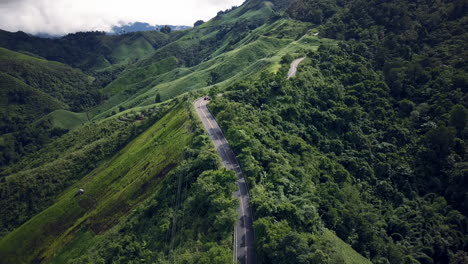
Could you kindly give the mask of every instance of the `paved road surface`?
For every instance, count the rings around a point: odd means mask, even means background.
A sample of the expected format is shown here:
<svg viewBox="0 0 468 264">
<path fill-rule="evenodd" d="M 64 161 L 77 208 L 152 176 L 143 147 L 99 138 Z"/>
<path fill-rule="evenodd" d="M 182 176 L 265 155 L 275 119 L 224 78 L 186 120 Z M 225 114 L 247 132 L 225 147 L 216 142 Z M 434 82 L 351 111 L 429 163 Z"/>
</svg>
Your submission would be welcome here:
<svg viewBox="0 0 468 264">
<path fill-rule="evenodd" d="M 243 174 L 237 161 L 235 156 L 216 121 L 207 108 L 208 101 L 202 98 L 195 100 L 194 105 L 197 113 L 202 120 L 203 124 L 215 146 L 226 168 L 235 171 L 238 179 L 238 185 L 239 189 L 233 194 L 240 200 L 239 215 L 239 221 L 236 223 L 234 235 L 235 250 L 234 255 L 241 264 L 256 264 L 256 259 L 254 249 L 254 241 L 253 218 L 250 203 L 250 198 L 247 185 Z"/>
<path fill-rule="evenodd" d="M 288 75 L 288 79 L 289 79 L 295 76 L 297 72 L 298 65 L 306 58 L 304 57 L 302 58 L 301 58 L 294 60 L 291 64 L 290 71 L 289 69 Z"/>
</svg>

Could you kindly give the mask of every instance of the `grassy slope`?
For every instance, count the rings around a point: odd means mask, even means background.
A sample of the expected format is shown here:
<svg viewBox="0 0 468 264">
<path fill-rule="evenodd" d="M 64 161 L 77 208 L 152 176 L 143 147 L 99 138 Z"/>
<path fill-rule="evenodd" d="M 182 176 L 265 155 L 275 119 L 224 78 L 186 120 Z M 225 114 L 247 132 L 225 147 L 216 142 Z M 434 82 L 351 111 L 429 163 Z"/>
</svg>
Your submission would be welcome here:
<svg viewBox="0 0 468 264">
<path fill-rule="evenodd" d="M 153 77 L 170 71 L 176 67 L 178 62 L 176 57 L 171 56 L 171 57 L 162 60 L 155 63 L 151 65 L 139 68 L 134 69 L 130 69 L 125 72 L 116 80 L 103 89 L 103 92 L 108 95 L 111 96 L 119 93 L 138 83 L 144 82 L 148 79 Z"/>
<path fill-rule="evenodd" d="M 106 103 L 92 110 L 90 115 L 100 118 L 107 116 L 114 112 L 118 112 L 119 105 L 128 108 L 140 105 L 147 105 L 153 103 L 155 95 L 159 93 L 164 101 L 188 91 L 208 87 L 215 85 L 222 89 L 232 83 L 246 78 L 263 70 L 277 66 L 283 55 L 312 47 L 317 48 L 320 44 L 328 42 L 312 35 L 309 31 L 309 24 L 286 19 L 282 19 L 270 24 L 266 24 L 257 28 L 248 34 L 240 41 L 231 46 L 227 44 L 232 36 L 228 35 L 226 40 L 211 54 L 209 59 L 195 66 L 188 68 L 176 68 L 175 62 L 169 60 L 173 57 L 152 63 L 155 58 L 151 57 L 137 64 L 138 66 L 126 72 L 118 79 L 103 90 L 110 98 Z M 242 9 L 238 9 L 220 19 L 209 22 L 197 31 L 187 34 L 175 43 L 167 46 L 178 44 L 183 45 L 200 37 L 199 34 L 209 32 L 202 28 L 212 28 L 231 23 L 239 16 L 243 18 L 255 17 L 249 12 L 238 14 Z M 159 71 L 160 68 L 169 69 L 168 63 L 175 69 L 168 71 Z M 269 8 L 252 13 L 264 12 L 262 14 L 269 14 Z M 211 78 L 216 74 L 216 79 Z"/>
<path fill-rule="evenodd" d="M 106 66 L 97 64 L 91 69 L 100 70 L 109 67 L 113 67 L 116 65 L 129 65 L 153 53 L 157 49 L 168 43 L 169 39 L 169 35 L 156 31 L 150 31 L 146 32 L 135 32 L 122 35 L 107 35 L 99 36 L 98 39 L 99 44 L 107 51 L 103 58 L 110 63 Z"/>
<path fill-rule="evenodd" d="M 111 157 L 147 128 L 166 115 L 176 102 L 172 101 L 164 104 L 155 105 L 126 111 L 116 117 L 86 124 L 77 128 L 54 140 L 38 151 L 27 154 L 19 162 L 0 168 L 0 208 L 5 209 L 0 216 L 0 238 L 26 222 L 35 215 L 53 204 L 57 195 L 67 188 L 81 179 L 101 164 L 101 162 Z M 8 143 L 9 138 L 1 137 L 0 144 Z M 141 121 L 138 116 L 144 115 L 145 120 Z"/>
<path fill-rule="evenodd" d="M 176 57 L 169 57 L 151 65 L 140 68 L 131 68 L 121 74 L 121 76 L 102 90 L 103 93 L 110 97 L 110 98 L 100 105 L 94 108 L 89 111 L 90 116 L 95 116 L 101 114 L 103 111 L 107 115 L 109 115 L 111 111 L 105 112 L 106 110 L 117 109 L 119 104 L 126 100 L 131 94 L 153 82 L 155 78 L 162 81 L 165 74 L 175 68 L 178 62 Z M 101 115 L 99 116 L 102 117 L 106 115 Z"/>
<path fill-rule="evenodd" d="M 127 64 L 139 59 L 154 51 L 154 49 L 150 42 L 143 37 L 139 37 L 139 38 L 129 43 L 123 43 L 116 47 L 111 54 L 111 59 L 116 62 L 121 63 Z"/>
<path fill-rule="evenodd" d="M 52 125 L 52 127 L 56 128 L 69 129 L 74 129 L 88 122 L 89 121 L 86 113 L 77 113 L 65 110 L 56 110 L 47 115 L 43 118 L 40 120 L 49 120 Z"/>
<path fill-rule="evenodd" d="M 188 114 L 183 106 L 179 106 L 129 144 L 112 158 L 104 163 L 57 198 L 57 202 L 5 237 L 0 242 L 1 263 L 29 263 L 34 260 L 51 258 L 66 244 L 72 241 L 80 230 L 88 230 L 96 234 L 102 233 L 118 223 L 119 219 L 146 198 L 150 192 L 154 192 L 165 175 L 181 160 L 184 147 L 190 139 Z M 74 197 L 77 188 L 83 188 L 87 191 L 84 196 Z"/>
<path fill-rule="evenodd" d="M 97 107 L 89 113 L 93 116 L 99 115 L 98 119 L 107 116 L 113 111 L 117 110 L 119 105 L 129 98 L 140 97 L 134 102 L 125 102 L 126 109 L 140 104 L 144 101 L 147 103 L 154 99 L 155 94 L 159 89 L 158 85 L 171 88 L 162 88 L 161 94 L 168 94 L 162 99 L 169 99 L 186 91 L 207 86 L 208 75 L 215 65 L 220 63 L 219 59 L 200 66 L 196 66 L 203 58 L 210 60 L 226 51 L 226 47 L 233 39 L 239 35 L 236 30 L 236 21 L 241 20 L 247 23 L 256 23 L 260 26 L 267 21 L 272 14 L 271 6 L 263 3 L 259 9 L 251 10 L 244 6 L 208 22 L 186 33 L 175 33 L 176 40 L 159 49 L 151 55 L 132 66 L 120 77 L 103 90 L 110 98 L 104 105 Z M 234 71 L 228 73 L 232 76 L 247 66 L 248 61 L 242 61 L 242 65 L 231 60 L 225 62 L 225 66 L 231 64 L 236 65 Z M 217 38 L 217 34 L 226 29 L 230 29 L 221 41 Z M 221 82 L 230 76 L 220 76 Z M 146 93 L 143 98 L 149 100 L 142 100 L 141 95 Z M 198 70 L 198 74 L 190 75 Z M 176 58 L 174 63 L 170 58 Z M 144 75 L 136 79 L 137 75 Z M 185 65 L 189 68 L 179 67 Z M 252 58 L 253 61 L 260 58 Z"/>
<path fill-rule="evenodd" d="M 262 38 L 232 51 L 223 54 L 207 62 L 192 68 L 192 73 L 171 82 L 167 82 L 156 86 L 134 99 L 139 104 L 142 102 L 149 103 L 148 98 L 151 99 L 152 94 L 160 93 L 163 99 L 168 99 L 188 91 L 209 86 L 210 84 L 210 74 L 214 73 L 218 74 L 220 82 L 226 80 L 234 76 L 239 72 L 253 64 L 259 60 L 268 56 L 273 52 L 287 45 L 290 41 L 286 40 L 281 40 Z"/>
<path fill-rule="evenodd" d="M 146 92 L 136 97 L 132 103 L 137 105 L 141 104 L 145 105 L 150 103 L 154 94 L 160 93 L 163 99 L 168 99 L 191 90 L 212 86 L 210 82 L 211 74 L 214 73 L 218 76 L 218 80 L 213 84 L 223 88 L 233 82 L 247 78 L 254 74 L 257 74 L 268 67 L 272 67 L 280 61 L 283 55 L 298 52 L 302 49 L 317 49 L 320 44 L 330 43 L 332 41 L 325 39 L 320 39 L 308 33 L 304 35 L 296 33 L 302 31 L 307 32 L 308 25 L 301 22 L 283 19 L 270 24 L 266 24 L 256 29 L 244 39 L 230 50 L 224 52 L 205 62 L 191 68 L 188 74 L 171 82 L 167 82 L 157 85 Z M 291 34 L 292 29 L 295 29 L 296 34 Z M 296 37 L 303 37 L 296 41 Z"/>
<path fill-rule="evenodd" d="M 354 250 L 350 245 L 346 243 L 342 240 L 333 232 L 327 229 L 326 228 L 321 238 L 321 243 L 329 249 L 332 253 L 330 255 L 332 259 L 332 263 L 355 264 L 371 264 L 371 262 L 367 259 Z"/>
</svg>

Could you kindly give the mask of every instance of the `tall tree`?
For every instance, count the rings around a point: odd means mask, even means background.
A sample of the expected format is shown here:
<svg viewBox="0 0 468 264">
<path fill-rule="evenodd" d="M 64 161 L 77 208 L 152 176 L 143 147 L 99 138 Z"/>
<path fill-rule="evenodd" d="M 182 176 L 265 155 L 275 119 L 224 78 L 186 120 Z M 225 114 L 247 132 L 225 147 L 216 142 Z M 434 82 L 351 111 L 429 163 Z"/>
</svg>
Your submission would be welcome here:
<svg viewBox="0 0 468 264">
<path fill-rule="evenodd" d="M 160 30 L 160 32 L 168 34 L 172 32 L 170 31 L 172 31 L 170 27 L 166 25 L 167 26 L 162 27 Z"/>
<path fill-rule="evenodd" d="M 161 101 L 161 97 L 160 93 L 157 93 L 155 97 L 155 103 L 160 103 Z"/>
<path fill-rule="evenodd" d="M 200 26 L 201 25 L 205 23 L 203 20 L 199 20 L 194 23 L 194 27 Z"/>
<path fill-rule="evenodd" d="M 462 105 L 457 104 L 453 107 L 450 112 L 450 122 L 460 133 L 465 128 L 467 123 L 468 113 L 467 109 Z"/>
</svg>

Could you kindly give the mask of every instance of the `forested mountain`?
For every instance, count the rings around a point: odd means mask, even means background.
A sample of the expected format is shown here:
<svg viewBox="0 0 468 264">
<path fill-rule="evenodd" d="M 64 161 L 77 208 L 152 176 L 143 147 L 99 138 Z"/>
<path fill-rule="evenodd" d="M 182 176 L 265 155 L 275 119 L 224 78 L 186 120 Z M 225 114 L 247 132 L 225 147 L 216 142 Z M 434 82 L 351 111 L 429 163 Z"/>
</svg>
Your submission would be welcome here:
<svg viewBox="0 0 468 264">
<path fill-rule="evenodd" d="M 233 230 L 238 202 L 231 194 L 237 187 L 235 174 L 224 169 L 193 108 L 192 101 L 207 94 L 212 97 L 208 106 L 223 130 L 247 178 L 253 208 L 257 263 L 468 263 L 468 184 L 467 147 L 468 133 L 467 2 L 463 0 L 448 1 L 280 0 L 268 1 L 248 0 L 242 6 L 219 12 L 216 17 L 189 30 L 163 33 L 151 31 L 111 36 L 98 32 L 76 33 L 57 39 L 43 39 L 20 33 L 0 32 L 0 91 L 1 95 L 0 178 L 0 263 L 233 263 Z M 287 74 L 293 59 L 303 58 L 296 76 L 287 80 Z M 84 195 L 77 195 L 76 189 L 85 189 Z"/>
<path fill-rule="evenodd" d="M 95 81 L 94 77 L 84 74 L 82 71 L 61 63 L 48 61 L 47 60 L 18 53 L 0 47 L 0 75 L 2 102 L 0 125 L 0 134 L 2 150 L 0 156 L 0 162 L 2 166 L 17 161 L 22 155 L 45 145 L 51 138 L 59 136 L 66 132 L 63 128 L 57 128 L 48 122 L 39 120 L 55 110 L 63 110 L 80 111 L 87 110 L 101 103 L 104 99 L 99 90 L 99 86 Z"/>
</svg>

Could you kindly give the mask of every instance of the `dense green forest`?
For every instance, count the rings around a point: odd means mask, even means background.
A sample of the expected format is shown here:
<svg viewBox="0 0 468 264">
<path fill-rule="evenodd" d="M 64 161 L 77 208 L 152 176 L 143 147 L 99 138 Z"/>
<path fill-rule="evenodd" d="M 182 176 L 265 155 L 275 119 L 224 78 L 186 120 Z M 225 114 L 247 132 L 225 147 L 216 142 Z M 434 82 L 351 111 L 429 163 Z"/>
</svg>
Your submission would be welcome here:
<svg viewBox="0 0 468 264">
<path fill-rule="evenodd" d="M 233 230 L 239 203 L 231 194 L 237 189 L 235 173 L 225 170 L 191 103 L 197 98 L 209 94 L 211 99 L 208 106 L 223 130 L 247 178 L 254 218 L 255 248 L 258 263 L 352 263 L 457 264 L 468 263 L 468 165 L 467 161 L 468 83 L 468 2 L 464 0 L 445 1 L 363 0 L 248 0 L 243 5 L 219 12 L 214 18 L 188 30 L 168 32 L 141 32 L 112 36 L 99 32 L 79 32 L 56 39 L 43 39 L 23 33 L 0 32 L 0 263 L 233 263 Z M 295 77 L 287 79 L 291 61 L 305 57 Z M 83 195 L 75 195 L 78 188 L 86 190 Z"/>
<path fill-rule="evenodd" d="M 458 1 L 447 3 L 392 1 L 384 3 L 379 1 L 349 1 L 345 3 L 330 3 L 333 1 L 296 1 L 288 11 L 294 17 L 316 23 L 325 22 L 321 33 L 331 38 L 349 40 L 334 46 L 322 46 L 316 51 L 307 52 L 307 60 L 301 68 L 298 77 L 289 83 L 284 78 L 285 72 L 275 75 L 265 74 L 261 78 L 229 87 L 224 96 L 215 100 L 211 106 L 237 153 L 252 186 L 253 203 L 257 219 L 255 224 L 257 239 L 264 239 L 258 247 L 260 260 L 264 263 L 302 263 L 299 254 L 295 260 L 286 254 L 279 254 L 282 242 L 290 237 L 261 237 L 262 234 L 276 233 L 280 223 L 300 240 L 302 235 L 320 227 L 322 223 L 359 252 L 376 263 L 465 263 L 467 259 L 466 145 L 467 101 L 467 69 L 466 32 L 463 27 L 466 23 L 466 2 Z M 311 6 L 320 7 L 323 17 L 312 20 Z M 303 214 L 322 216 L 314 221 Z"/>
</svg>

